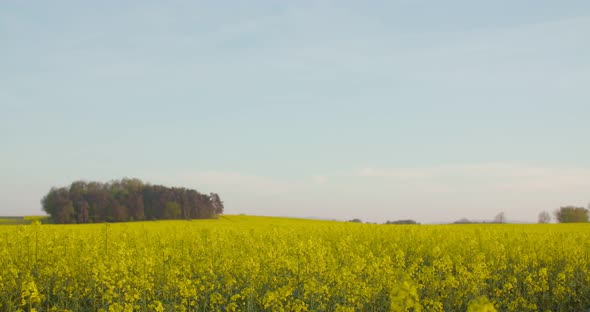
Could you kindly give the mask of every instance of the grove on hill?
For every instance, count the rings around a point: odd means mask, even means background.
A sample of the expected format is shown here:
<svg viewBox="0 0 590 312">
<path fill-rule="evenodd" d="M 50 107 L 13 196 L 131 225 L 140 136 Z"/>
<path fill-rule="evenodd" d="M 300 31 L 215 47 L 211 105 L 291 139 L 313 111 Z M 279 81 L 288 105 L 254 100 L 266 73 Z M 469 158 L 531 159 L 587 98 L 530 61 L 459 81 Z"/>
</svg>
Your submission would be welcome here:
<svg viewBox="0 0 590 312">
<path fill-rule="evenodd" d="M 107 222 L 119 222 L 143 220 L 176 219 L 200 219 L 213 218 L 223 213 L 224 206 L 218 194 L 212 193 L 208 195 L 202 194 L 192 189 L 147 184 L 138 179 L 126 179 L 116 180 L 106 183 L 78 181 L 74 182 L 68 187 L 52 188 L 46 196 L 41 201 L 43 209 L 52 218 L 55 223 L 84 223 Z"/>
</svg>

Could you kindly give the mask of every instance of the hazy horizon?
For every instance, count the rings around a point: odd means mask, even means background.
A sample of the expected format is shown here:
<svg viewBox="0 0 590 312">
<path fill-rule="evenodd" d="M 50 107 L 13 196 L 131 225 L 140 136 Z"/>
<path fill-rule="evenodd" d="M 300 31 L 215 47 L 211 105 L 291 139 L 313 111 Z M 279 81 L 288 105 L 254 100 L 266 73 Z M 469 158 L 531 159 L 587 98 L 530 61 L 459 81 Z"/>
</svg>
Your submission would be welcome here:
<svg viewBox="0 0 590 312">
<path fill-rule="evenodd" d="M 160 4 L 137 1 L 35 3 L 2 2 L 0 10 L 0 215 L 33 215 L 42 213 L 40 201 L 52 186 L 65 186 L 76 180 L 103 181 L 133 177 L 155 184 L 193 188 L 203 193 L 218 192 L 225 204 L 225 213 L 319 218 L 344 220 L 355 218 L 373 222 L 411 218 L 421 223 L 450 222 L 463 218 L 489 220 L 502 211 L 509 220 L 535 222 L 539 213 L 568 205 L 587 206 L 590 201 L 590 147 L 587 143 L 590 130 L 590 1 L 508 1 L 480 2 L 451 0 L 446 2 L 398 0 L 389 2 L 307 1 L 279 3 L 269 1 L 220 3 L 172 1 Z"/>
</svg>

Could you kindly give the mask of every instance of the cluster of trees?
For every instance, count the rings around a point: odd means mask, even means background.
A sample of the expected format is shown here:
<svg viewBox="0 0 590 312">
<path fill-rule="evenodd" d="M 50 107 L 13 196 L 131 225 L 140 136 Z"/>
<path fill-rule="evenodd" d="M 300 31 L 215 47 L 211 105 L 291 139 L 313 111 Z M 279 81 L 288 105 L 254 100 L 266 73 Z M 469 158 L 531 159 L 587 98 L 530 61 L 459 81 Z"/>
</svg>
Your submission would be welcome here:
<svg viewBox="0 0 590 312">
<path fill-rule="evenodd" d="M 570 223 L 589 222 L 589 209 L 583 207 L 571 206 L 564 206 L 554 212 L 555 220 L 559 223 Z M 538 219 L 538 223 L 551 223 L 551 215 L 546 211 L 544 211 L 539 214 Z"/>
<path fill-rule="evenodd" d="M 405 220 L 387 221 L 383 224 L 421 224 L 414 220 L 406 219 Z"/>
<path fill-rule="evenodd" d="M 589 210 L 585 208 L 581 207 L 569 206 L 561 207 L 561 208 L 555 212 L 555 217 L 557 222 L 561 223 L 584 222 L 589 222 Z"/>
<path fill-rule="evenodd" d="M 588 209 L 582 207 L 570 206 L 566 206 L 562 207 L 554 212 L 555 219 L 557 223 L 566 223 L 585 222 L 589 222 L 590 212 L 590 204 Z M 454 224 L 465 224 L 488 223 L 506 223 L 506 215 L 502 212 L 497 215 L 492 222 L 482 221 L 472 221 L 464 218 L 454 222 Z M 544 211 L 539 214 L 538 219 L 538 223 L 551 223 L 551 215 L 548 211 Z"/>
<path fill-rule="evenodd" d="M 347 222 L 358 223 L 363 223 L 363 222 L 362 220 L 358 218 L 355 218 L 350 220 Z"/>
<path fill-rule="evenodd" d="M 495 216 L 493 220 L 494 221 L 476 221 L 465 218 L 460 219 L 452 223 L 455 224 L 501 224 L 506 223 L 506 216 L 504 212 L 501 212 Z"/>
<path fill-rule="evenodd" d="M 106 183 L 78 181 L 74 182 L 68 187 L 52 188 L 46 196 L 41 201 L 43 209 L 57 223 L 121 222 L 139 220 L 178 219 L 196 219 L 213 218 L 223 213 L 224 206 L 218 194 L 213 193 L 206 195 L 190 189 L 147 184 L 138 179 L 126 179 L 116 180 Z"/>
</svg>

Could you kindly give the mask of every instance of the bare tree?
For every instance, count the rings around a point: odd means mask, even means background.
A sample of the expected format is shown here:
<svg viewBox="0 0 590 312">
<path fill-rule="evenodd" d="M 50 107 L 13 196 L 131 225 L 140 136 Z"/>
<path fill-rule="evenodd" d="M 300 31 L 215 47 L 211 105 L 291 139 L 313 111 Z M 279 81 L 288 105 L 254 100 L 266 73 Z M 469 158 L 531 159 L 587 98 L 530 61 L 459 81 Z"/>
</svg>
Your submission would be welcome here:
<svg viewBox="0 0 590 312">
<path fill-rule="evenodd" d="M 538 223 L 544 224 L 549 223 L 550 223 L 551 219 L 551 215 L 546 211 L 544 211 L 540 213 L 538 217 Z"/>
<path fill-rule="evenodd" d="M 500 212 L 499 214 L 495 216 L 494 221 L 496 223 L 506 223 L 506 219 L 505 214 L 504 212 Z"/>
</svg>

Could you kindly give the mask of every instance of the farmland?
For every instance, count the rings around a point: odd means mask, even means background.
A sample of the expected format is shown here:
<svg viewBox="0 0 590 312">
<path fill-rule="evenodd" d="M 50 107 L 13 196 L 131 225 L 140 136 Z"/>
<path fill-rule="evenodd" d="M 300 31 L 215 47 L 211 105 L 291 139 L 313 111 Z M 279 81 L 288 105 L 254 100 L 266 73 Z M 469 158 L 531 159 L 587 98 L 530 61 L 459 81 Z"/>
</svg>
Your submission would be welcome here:
<svg viewBox="0 0 590 312">
<path fill-rule="evenodd" d="M 499 311 L 580 311 L 590 309 L 590 226 L 586 224 L 508 225 L 378 225 L 247 216 L 222 216 L 216 220 L 167 221 L 72 225 L 33 224 L 0 226 L 0 311 L 82 311 L 207 311 L 214 310 L 237 311 L 493 311 L 492 306 Z"/>
<path fill-rule="evenodd" d="M 28 216 L 22 217 L 8 216 L 0 216 L 0 225 L 7 225 L 26 224 L 30 224 L 35 221 L 40 221 L 38 222 L 45 223 L 50 222 L 50 221 L 47 216 Z"/>
</svg>

